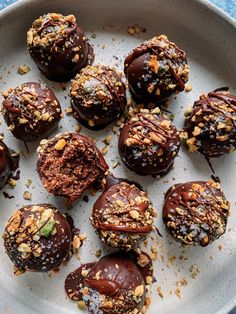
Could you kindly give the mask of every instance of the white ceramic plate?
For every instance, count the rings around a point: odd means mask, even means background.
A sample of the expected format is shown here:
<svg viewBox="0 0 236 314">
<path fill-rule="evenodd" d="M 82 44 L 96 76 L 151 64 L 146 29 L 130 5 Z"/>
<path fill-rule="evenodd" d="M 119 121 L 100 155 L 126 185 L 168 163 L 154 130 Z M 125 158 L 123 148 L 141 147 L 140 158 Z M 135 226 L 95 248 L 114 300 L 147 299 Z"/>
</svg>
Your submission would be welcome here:
<svg viewBox="0 0 236 314">
<path fill-rule="evenodd" d="M 63 98 L 69 91 L 62 91 L 58 84 L 47 81 L 38 71 L 26 51 L 26 31 L 33 20 L 42 14 L 53 11 L 76 15 L 79 23 L 85 31 L 94 47 L 97 62 L 118 66 L 122 71 L 124 58 L 129 51 L 142 41 L 155 35 L 164 33 L 187 52 L 191 69 L 190 82 L 193 86 L 192 92 L 179 94 L 176 99 L 171 99 L 169 107 L 176 116 L 174 122 L 180 129 L 183 124 L 183 109 L 191 104 L 200 94 L 222 86 L 229 86 L 233 92 L 236 85 L 236 63 L 235 59 L 236 43 L 236 26 L 234 21 L 214 7 L 202 1 L 192 0 L 128 0 L 124 1 L 114 0 L 50 0 L 22 0 L 0 13 L 0 74 L 4 77 L 0 81 L 0 90 L 4 91 L 26 81 L 38 81 L 45 82 L 54 89 L 64 109 L 69 106 L 69 98 Z M 222 181 L 222 186 L 228 199 L 232 202 L 232 215 L 229 220 L 226 234 L 207 248 L 190 248 L 183 250 L 178 243 L 173 242 L 164 230 L 161 219 L 161 210 L 164 192 L 174 183 L 198 179 L 209 179 L 211 172 L 203 157 L 197 154 L 191 155 L 182 147 L 173 170 L 165 177 L 169 182 L 136 176 L 122 165 L 113 170 L 114 174 L 135 180 L 146 188 L 159 213 L 156 224 L 163 235 L 162 239 L 153 234 L 154 242 L 158 242 L 158 259 L 154 264 L 157 283 L 152 286 L 152 303 L 149 309 L 150 314 L 163 313 L 227 313 L 236 303 L 236 216 L 234 212 L 236 197 L 235 181 L 236 177 L 236 153 L 213 161 L 213 165 Z M 63 286 L 66 275 L 81 264 L 74 256 L 66 267 L 62 267 L 60 273 L 49 278 L 47 274 L 28 274 L 18 277 L 13 276 L 11 262 L 5 254 L 1 239 L 0 252 L 0 313 L 26 314 L 31 313 L 79 313 L 75 304 L 66 298 Z M 64 202 L 47 194 L 43 188 L 35 171 L 37 143 L 29 145 L 30 155 L 20 159 L 21 177 L 14 190 L 4 189 L 16 198 L 10 200 L 5 199 L 1 191 L 0 200 L 0 232 L 4 230 L 4 225 L 14 209 L 30 202 L 24 200 L 22 194 L 27 189 L 24 185 L 26 178 L 33 178 L 33 186 L 29 189 L 33 195 L 32 203 L 50 202 L 64 210 Z M 89 204 L 79 200 L 70 212 L 81 231 L 87 233 L 88 238 L 80 252 L 82 262 L 96 260 L 95 251 L 100 248 L 106 253 L 99 240 L 93 231 L 88 220 L 95 197 L 90 196 Z M 113 140 L 106 158 L 110 164 L 119 159 L 117 148 L 117 136 L 113 136 L 110 125 L 105 131 L 95 132 L 82 127 L 82 132 L 97 138 L 98 147 L 103 147 L 102 140 L 107 134 L 112 134 Z M 6 125 L 2 123 L 0 131 L 5 133 L 5 142 L 17 151 L 25 151 L 25 147 L 6 130 Z M 61 131 L 70 131 L 75 129 L 76 121 L 67 114 L 61 122 Z M 146 27 L 147 32 L 140 34 L 139 38 L 127 34 L 127 27 L 134 24 Z M 181 300 L 175 296 L 176 282 L 186 277 L 188 285 L 181 288 Z M 29 65 L 33 70 L 24 76 L 17 74 L 17 67 L 23 64 Z M 189 270 L 192 266 L 200 271 L 194 280 Z M 157 286 L 161 286 L 164 296 L 162 300 L 157 293 Z M 176 256 L 175 260 L 172 264 L 167 261 Z M 92 32 L 96 32 L 96 38 L 91 38 Z M 106 44 L 105 50 L 101 48 L 102 44 Z M 181 254 L 188 259 L 180 259 Z"/>
</svg>

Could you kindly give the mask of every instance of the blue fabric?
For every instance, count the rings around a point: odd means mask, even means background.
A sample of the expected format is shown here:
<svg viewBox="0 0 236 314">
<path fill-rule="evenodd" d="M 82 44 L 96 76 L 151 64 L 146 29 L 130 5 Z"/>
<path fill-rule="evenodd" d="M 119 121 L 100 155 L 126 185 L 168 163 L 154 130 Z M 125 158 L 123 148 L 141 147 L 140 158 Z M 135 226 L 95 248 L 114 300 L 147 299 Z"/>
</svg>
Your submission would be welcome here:
<svg viewBox="0 0 236 314">
<path fill-rule="evenodd" d="M 207 0 L 213 3 L 225 11 L 230 15 L 236 19 L 236 0 Z M 18 0 L 0 0 L 0 10 L 13 3 L 17 1 Z"/>
</svg>

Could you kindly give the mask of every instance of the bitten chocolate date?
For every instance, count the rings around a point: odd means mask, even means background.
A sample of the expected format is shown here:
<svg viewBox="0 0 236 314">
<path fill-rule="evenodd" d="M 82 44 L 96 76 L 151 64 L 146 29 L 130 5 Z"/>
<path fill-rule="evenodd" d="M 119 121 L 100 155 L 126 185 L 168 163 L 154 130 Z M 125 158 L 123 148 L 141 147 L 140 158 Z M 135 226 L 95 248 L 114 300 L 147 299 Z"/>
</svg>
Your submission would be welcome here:
<svg viewBox="0 0 236 314">
<path fill-rule="evenodd" d="M 37 170 L 43 185 L 48 192 L 58 196 L 64 196 L 71 203 L 81 196 L 84 191 L 93 187 L 97 187 L 101 182 L 105 176 L 108 167 L 101 153 L 90 138 L 76 133 L 65 133 L 56 135 L 56 137 L 49 140 L 45 140 L 41 141 L 38 151 L 38 157 Z"/>
</svg>

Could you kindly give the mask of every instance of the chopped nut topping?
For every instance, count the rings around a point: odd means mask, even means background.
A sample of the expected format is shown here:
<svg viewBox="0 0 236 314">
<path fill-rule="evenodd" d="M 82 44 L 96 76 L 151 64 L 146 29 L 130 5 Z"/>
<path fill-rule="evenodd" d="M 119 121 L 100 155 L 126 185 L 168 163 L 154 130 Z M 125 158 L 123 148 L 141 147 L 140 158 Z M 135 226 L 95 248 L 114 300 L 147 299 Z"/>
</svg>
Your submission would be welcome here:
<svg viewBox="0 0 236 314">
<path fill-rule="evenodd" d="M 62 150 L 63 150 L 67 143 L 66 143 L 65 139 L 60 139 L 55 145 L 55 149 L 59 151 Z"/>
<path fill-rule="evenodd" d="M 135 296 L 139 297 L 143 297 L 142 296 L 144 293 L 144 286 L 142 285 L 140 285 L 136 287 L 134 292 Z"/>
</svg>

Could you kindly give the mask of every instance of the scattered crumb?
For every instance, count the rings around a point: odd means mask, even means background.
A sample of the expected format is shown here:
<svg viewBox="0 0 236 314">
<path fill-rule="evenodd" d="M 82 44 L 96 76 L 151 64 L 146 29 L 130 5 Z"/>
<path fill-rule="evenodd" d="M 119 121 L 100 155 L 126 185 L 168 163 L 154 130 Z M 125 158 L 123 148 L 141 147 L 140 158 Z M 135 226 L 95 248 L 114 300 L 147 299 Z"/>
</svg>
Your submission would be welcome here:
<svg viewBox="0 0 236 314">
<path fill-rule="evenodd" d="M 108 135 L 110 136 L 106 136 L 103 141 L 106 145 L 109 145 L 111 143 L 112 137 L 113 136 Z"/>
<path fill-rule="evenodd" d="M 160 285 L 158 288 L 157 286 L 157 291 L 159 296 L 162 298 L 164 297 L 164 295 L 162 291 Z"/>
<path fill-rule="evenodd" d="M 223 246 L 222 245 L 218 245 L 218 249 L 221 250 L 223 249 Z"/>
<path fill-rule="evenodd" d="M 141 32 L 146 32 L 146 28 L 143 27 L 136 24 L 132 26 L 130 26 L 127 28 L 127 32 L 131 35 L 136 35 L 140 33 Z"/>
<path fill-rule="evenodd" d="M 180 281 L 180 285 L 183 286 L 189 285 L 188 284 L 188 283 L 186 279 L 184 278 L 183 277 Z"/>
<path fill-rule="evenodd" d="M 28 178 L 27 180 L 26 178 L 25 185 L 28 189 L 31 185 L 33 181 L 31 180 L 33 179 Z"/>
<path fill-rule="evenodd" d="M 175 294 L 180 300 L 181 298 L 181 293 L 182 293 L 180 288 L 178 286 L 175 290 Z"/>
<path fill-rule="evenodd" d="M 101 255 L 101 250 L 100 249 L 96 251 L 95 255 L 96 257 L 100 257 Z"/>
<path fill-rule="evenodd" d="M 32 199 L 32 195 L 29 191 L 25 191 L 23 194 L 23 198 L 26 200 L 31 200 Z"/>
<path fill-rule="evenodd" d="M 8 182 L 11 187 L 14 188 L 16 187 L 16 180 L 15 180 L 11 178 L 10 178 Z"/>
<path fill-rule="evenodd" d="M 185 91 L 188 92 L 192 91 L 192 86 L 193 85 L 189 84 L 185 86 Z"/>
<path fill-rule="evenodd" d="M 190 273 L 192 278 L 193 278 L 193 279 L 197 277 L 197 276 L 200 272 L 199 268 L 195 265 L 192 265 L 189 270 Z"/>
<path fill-rule="evenodd" d="M 17 72 L 21 75 L 24 75 L 31 71 L 31 68 L 29 66 L 25 65 L 22 65 L 17 68 Z"/>
<path fill-rule="evenodd" d="M 102 155 L 106 155 L 108 152 L 108 146 L 104 146 L 101 150 Z"/>
<path fill-rule="evenodd" d="M 81 130 L 81 126 L 79 125 L 77 125 L 75 129 L 75 130 L 78 134 Z"/>
<path fill-rule="evenodd" d="M 72 107 L 69 107 L 65 109 L 66 114 L 71 114 L 73 111 Z"/>
<path fill-rule="evenodd" d="M 156 260 L 157 258 L 157 253 L 155 252 L 154 254 L 154 252 L 150 254 L 150 258 L 153 260 Z"/>
<path fill-rule="evenodd" d="M 115 169 L 120 163 L 121 162 L 117 161 L 112 164 L 112 168 Z"/>
</svg>

